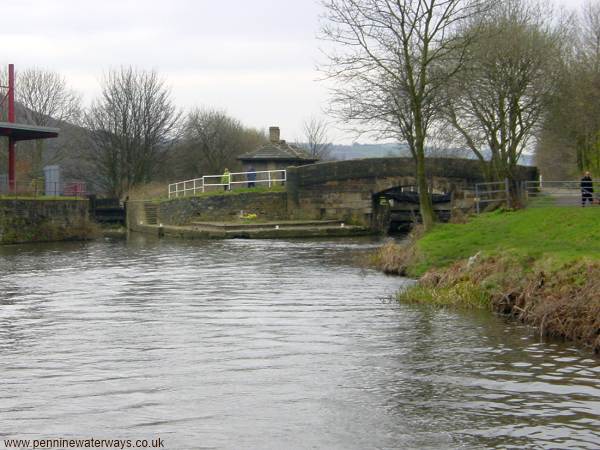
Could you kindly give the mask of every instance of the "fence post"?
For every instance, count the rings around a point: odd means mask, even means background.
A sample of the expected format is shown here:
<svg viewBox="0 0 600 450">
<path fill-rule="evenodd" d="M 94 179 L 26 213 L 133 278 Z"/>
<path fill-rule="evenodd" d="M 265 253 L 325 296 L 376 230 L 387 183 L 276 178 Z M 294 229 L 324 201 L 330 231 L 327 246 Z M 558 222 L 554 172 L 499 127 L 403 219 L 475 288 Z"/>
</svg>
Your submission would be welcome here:
<svg viewBox="0 0 600 450">
<path fill-rule="evenodd" d="M 476 208 L 476 212 L 479 216 L 480 212 L 480 203 L 479 192 L 479 188 L 478 184 L 475 184 L 475 198 Z"/>
<path fill-rule="evenodd" d="M 268 171 L 268 178 L 269 184 L 269 188 L 271 188 L 271 171 Z"/>
<path fill-rule="evenodd" d="M 510 186 L 508 178 L 505 178 L 505 185 L 506 197 L 507 209 L 511 209 L 510 189 Z"/>
</svg>

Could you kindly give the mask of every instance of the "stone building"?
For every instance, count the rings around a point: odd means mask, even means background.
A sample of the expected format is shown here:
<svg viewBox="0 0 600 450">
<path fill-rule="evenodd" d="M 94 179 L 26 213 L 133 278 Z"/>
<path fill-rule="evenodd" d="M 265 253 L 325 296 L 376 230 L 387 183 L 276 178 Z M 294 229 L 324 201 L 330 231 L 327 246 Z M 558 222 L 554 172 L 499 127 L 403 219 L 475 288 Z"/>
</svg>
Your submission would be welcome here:
<svg viewBox="0 0 600 450">
<path fill-rule="evenodd" d="M 279 127 L 270 127 L 269 132 L 269 143 L 262 146 L 255 151 L 240 155 L 237 159 L 242 162 L 244 172 L 263 171 L 278 170 L 285 169 L 290 166 L 298 166 L 315 163 L 319 158 L 313 157 L 304 150 L 293 145 L 288 144 L 285 140 L 280 140 L 280 131 Z"/>
</svg>

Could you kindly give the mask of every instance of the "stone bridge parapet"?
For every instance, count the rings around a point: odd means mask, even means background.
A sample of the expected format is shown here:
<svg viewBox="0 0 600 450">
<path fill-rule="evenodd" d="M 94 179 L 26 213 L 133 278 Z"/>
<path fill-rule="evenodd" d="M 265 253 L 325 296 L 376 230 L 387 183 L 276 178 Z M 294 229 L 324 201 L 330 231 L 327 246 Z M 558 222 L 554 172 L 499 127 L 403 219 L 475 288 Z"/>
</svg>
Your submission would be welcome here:
<svg viewBox="0 0 600 450">
<path fill-rule="evenodd" d="M 372 158 L 366 159 L 325 162 L 303 166 L 287 168 L 288 213 L 292 218 L 305 219 L 343 219 L 365 225 L 371 225 L 374 210 L 373 199 L 376 194 L 391 188 L 415 185 L 415 166 L 412 158 Z M 433 191 L 448 193 L 459 193 L 466 190 L 471 190 L 476 183 L 484 181 L 481 164 L 478 160 L 450 158 L 429 158 L 426 164 L 426 173 Z M 518 178 L 524 180 L 532 180 L 537 178 L 537 169 L 532 167 L 519 166 Z"/>
</svg>

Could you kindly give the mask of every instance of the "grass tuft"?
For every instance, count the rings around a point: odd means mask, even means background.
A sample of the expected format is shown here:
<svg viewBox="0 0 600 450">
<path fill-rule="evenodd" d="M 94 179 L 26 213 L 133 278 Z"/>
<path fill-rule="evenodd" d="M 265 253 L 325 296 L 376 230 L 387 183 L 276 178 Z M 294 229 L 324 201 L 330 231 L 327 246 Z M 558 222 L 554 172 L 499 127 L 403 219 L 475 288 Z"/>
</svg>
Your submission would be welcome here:
<svg viewBox="0 0 600 450">
<path fill-rule="evenodd" d="M 552 256 L 553 262 L 561 264 L 583 257 L 592 257 L 600 255 L 600 207 L 578 208 L 551 207 L 549 208 L 535 208 L 510 212 L 498 211 L 475 217 L 467 224 L 439 224 L 429 233 L 417 242 L 417 251 L 421 257 L 417 263 L 411 265 L 411 272 L 415 275 L 421 275 L 431 268 L 447 267 L 456 261 L 467 258 L 480 252 L 485 256 L 497 256 L 508 253 L 523 259 L 539 259 L 545 256 Z"/>
<path fill-rule="evenodd" d="M 497 211 L 480 215 L 465 224 L 439 224 L 432 231 L 418 239 L 412 239 L 402 246 L 391 244 L 384 246 L 373 258 L 378 267 L 393 273 L 421 276 L 417 284 L 398 294 L 398 300 L 444 307 L 487 308 L 537 327 L 540 335 L 566 338 L 600 352 L 600 208 L 565 208 L 550 207 L 516 211 Z"/>
<path fill-rule="evenodd" d="M 180 200 L 186 198 L 203 197 L 224 196 L 233 196 L 246 194 L 251 193 L 264 193 L 285 192 L 286 188 L 283 186 L 274 186 L 270 188 L 266 187 L 242 188 L 237 188 L 230 191 L 216 190 L 205 192 L 200 192 L 194 195 L 189 195 L 185 197 L 172 197 L 171 199 L 165 198 L 159 200 L 163 201 L 173 201 Z"/>
</svg>

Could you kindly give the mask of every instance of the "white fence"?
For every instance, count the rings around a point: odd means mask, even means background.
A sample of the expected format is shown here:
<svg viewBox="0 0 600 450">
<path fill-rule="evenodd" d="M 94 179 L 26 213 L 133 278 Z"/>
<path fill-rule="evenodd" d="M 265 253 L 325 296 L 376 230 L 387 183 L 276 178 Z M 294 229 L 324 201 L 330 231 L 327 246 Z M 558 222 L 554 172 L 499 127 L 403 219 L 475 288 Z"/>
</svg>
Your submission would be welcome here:
<svg viewBox="0 0 600 450">
<path fill-rule="evenodd" d="M 543 181 L 526 181 L 523 185 L 523 190 L 527 206 L 577 206 L 583 204 L 582 197 L 581 181 Z M 598 194 L 600 191 L 600 182 L 593 180 L 593 193 L 589 193 L 586 199 L 586 204 L 598 203 Z"/>
<path fill-rule="evenodd" d="M 168 189 L 169 198 L 192 195 L 218 189 L 229 190 L 239 187 L 253 187 L 261 185 L 265 185 L 271 187 L 276 184 L 281 184 L 285 183 L 287 174 L 285 170 L 272 170 L 270 171 L 239 172 L 217 175 L 207 175 L 200 178 L 169 184 Z"/>
<path fill-rule="evenodd" d="M 491 203 L 505 203 L 508 208 L 511 208 L 509 184 L 509 180 L 505 179 L 504 181 L 495 182 L 477 183 L 475 186 L 475 202 L 477 214 L 480 214 L 482 208 Z"/>
<path fill-rule="evenodd" d="M 559 181 L 523 181 L 515 187 L 514 195 L 518 197 L 525 207 L 560 206 L 571 206 L 600 204 L 600 181 L 592 181 L 593 190 L 584 197 L 582 193 L 581 182 L 577 180 Z M 508 179 L 500 182 L 484 183 L 475 184 L 475 197 L 476 209 L 478 214 L 488 203 L 504 204 L 511 209 L 511 197 L 510 184 Z"/>
</svg>

